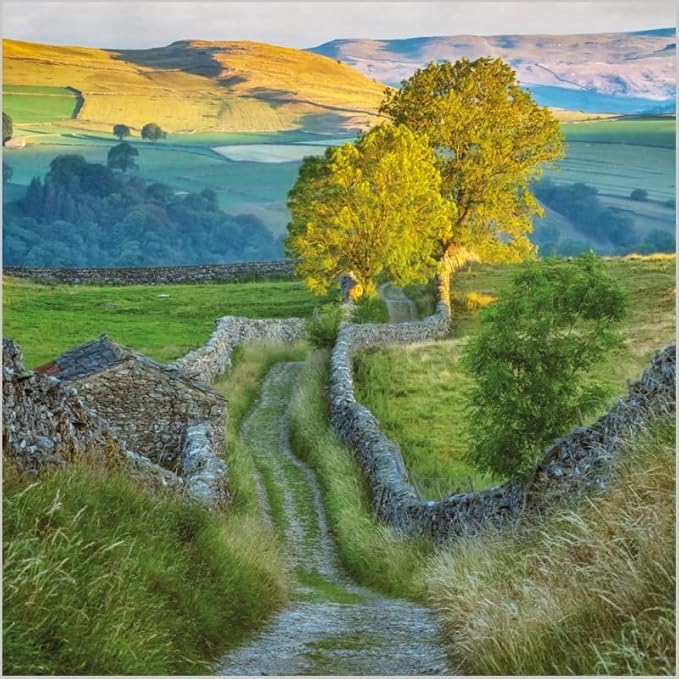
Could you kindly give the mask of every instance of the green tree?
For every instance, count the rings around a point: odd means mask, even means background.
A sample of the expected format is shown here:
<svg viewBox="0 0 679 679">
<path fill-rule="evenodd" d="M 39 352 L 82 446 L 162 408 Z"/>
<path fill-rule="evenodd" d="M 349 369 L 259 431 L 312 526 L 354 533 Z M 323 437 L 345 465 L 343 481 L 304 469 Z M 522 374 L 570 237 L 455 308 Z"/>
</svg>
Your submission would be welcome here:
<svg viewBox="0 0 679 679">
<path fill-rule="evenodd" d="M 543 168 L 564 155 L 563 141 L 558 122 L 547 108 L 538 106 L 529 93 L 521 88 L 511 67 L 499 59 L 481 58 L 474 61 L 463 59 L 452 64 L 446 61 L 420 69 L 398 89 L 387 89 L 380 111 L 398 124 L 405 124 L 417 133 L 426 134 L 439 159 L 442 195 L 455 206 L 456 215 L 449 235 L 440 239 L 436 253 L 447 271 L 456 268 L 456 261 L 472 252 L 485 261 L 520 261 L 536 253 L 527 236 L 532 229 L 532 216 L 542 216 L 542 209 L 529 189 L 530 183 L 540 177 Z"/>
<path fill-rule="evenodd" d="M 160 139 L 166 139 L 167 133 L 160 128 L 160 126 L 155 123 L 148 123 L 144 125 L 141 131 L 141 137 L 144 139 L 148 139 L 154 143 Z"/>
<path fill-rule="evenodd" d="M 297 182 L 289 194 L 288 203 L 292 216 L 285 245 L 289 254 L 300 259 L 297 270 L 312 290 L 322 293 L 341 275 L 350 275 L 358 284 L 353 291 L 354 298 L 376 294 L 376 277 L 382 274 L 399 285 L 426 280 L 436 271 L 437 262 L 432 254 L 439 239 L 448 235 L 451 223 L 451 206 L 441 198 L 440 180 L 433 153 L 425 136 L 415 134 L 406 127 L 384 124 L 373 129 L 355 143 L 328 150 L 324 158 L 308 158 L 303 162 Z"/>
<path fill-rule="evenodd" d="M 630 194 L 630 199 L 635 201 L 644 202 L 648 200 L 648 192 L 644 189 L 638 188 L 633 190 Z"/>
<path fill-rule="evenodd" d="M 3 111 L 2 116 L 2 121 L 3 131 L 2 135 L 3 145 L 13 136 L 13 122 L 11 116 Z"/>
<path fill-rule="evenodd" d="M 138 168 L 135 158 L 139 155 L 138 150 L 126 142 L 123 142 L 109 149 L 107 160 L 107 166 L 111 169 L 120 169 L 123 173 L 130 169 L 134 169 Z"/>
<path fill-rule="evenodd" d="M 2 166 L 2 176 L 3 184 L 9 182 L 13 174 L 13 168 L 9 165 L 3 161 Z"/>
<path fill-rule="evenodd" d="M 545 445 L 594 412 L 608 395 L 608 390 L 588 376 L 590 369 L 601 360 L 607 350 L 619 345 L 622 340 L 615 328 L 624 315 L 626 304 L 624 290 L 620 283 L 606 272 L 603 262 L 591 252 L 570 263 L 547 259 L 526 264 L 497 302 L 482 310 L 480 329 L 464 350 L 463 365 L 476 381 L 472 388 L 468 430 L 470 445 L 469 458 L 480 470 L 489 471 L 501 477 L 519 477 L 527 473 Z"/>
<path fill-rule="evenodd" d="M 113 128 L 113 135 L 117 137 L 122 141 L 123 138 L 131 136 L 131 131 L 130 127 L 124 124 L 116 124 Z"/>
</svg>

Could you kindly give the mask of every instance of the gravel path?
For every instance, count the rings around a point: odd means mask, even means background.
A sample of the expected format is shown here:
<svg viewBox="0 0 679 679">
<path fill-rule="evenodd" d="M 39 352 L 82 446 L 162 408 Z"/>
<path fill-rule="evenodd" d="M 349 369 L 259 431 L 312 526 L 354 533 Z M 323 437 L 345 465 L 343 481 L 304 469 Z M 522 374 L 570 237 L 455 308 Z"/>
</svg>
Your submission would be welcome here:
<svg viewBox="0 0 679 679">
<path fill-rule="evenodd" d="M 405 675 L 444 674 L 448 672 L 445 655 L 438 642 L 436 628 L 428 610 L 406 601 L 388 598 L 355 584 L 342 572 L 322 504 L 321 491 L 313 471 L 294 455 L 289 444 L 289 405 L 301 363 L 281 363 L 273 366 L 263 383 L 261 397 L 243 425 L 242 438 L 252 452 L 257 468 L 263 510 L 284 536 L 294 582 L 289 606 L 274 616 L 263 632 L 222 659 L 218 675 Z"/>
<path fill-rule="evenodd" d="M 394 287 L 387 282 L 379 287 L 379 293 L 387 307 L 390 323 L 418 320 L 417 307 L 413 301 L 406 295 L 402 289 Z"/>
</svg>

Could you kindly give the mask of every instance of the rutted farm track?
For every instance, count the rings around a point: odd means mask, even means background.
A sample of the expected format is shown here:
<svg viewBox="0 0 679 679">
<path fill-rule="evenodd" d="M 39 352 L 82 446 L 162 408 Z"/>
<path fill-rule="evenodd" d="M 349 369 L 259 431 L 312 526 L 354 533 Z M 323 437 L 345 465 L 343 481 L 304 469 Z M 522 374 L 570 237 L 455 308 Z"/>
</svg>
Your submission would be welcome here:
<svg viewBox="0 0 679 679">
<path fill-rule="evenodd" d="M 406 601 L 388 598 L 355 584 L 342 572 L 323 507 L 320 488 L 313 471 L 296 457 L 290 446 L 288 409 L 301 365 L 297 363 L 279 363 L 270 370 L 262 385 L 261 398 L 242 426 L 241 437 L 255 459 L 263 509 L 284 538 L 293 580 L 291 600 L 287 608 L 275 615 L 265 630 L 249 643 L 228 654 L 221 663 L 217 673 L 231 675 L 277 674 L 281 675 L 320 674 L 387 675 L 443 674 L 448 672 L 445 655 L 438 641 L 434 622 L 426 609 Z"/>
</svg>

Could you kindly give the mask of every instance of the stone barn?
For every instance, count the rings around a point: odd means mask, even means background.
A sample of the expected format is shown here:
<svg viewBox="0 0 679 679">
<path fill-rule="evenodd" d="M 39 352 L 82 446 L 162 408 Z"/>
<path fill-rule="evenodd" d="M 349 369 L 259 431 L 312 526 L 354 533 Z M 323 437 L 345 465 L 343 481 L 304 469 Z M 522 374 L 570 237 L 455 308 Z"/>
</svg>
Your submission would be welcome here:
<svg viewBox="0 0 679 679">
<path fill-rule="evenodd" d="M 75 387 L 85 404 L 108 423 L 112 432 L 124 446 L 169 469 L 176 469 L 181 462 L 182 450 L 188 426 L 204 421 L 208 426 L 212 449 L 217 452 L 223 449 L 225 439 L 226 417 L 226 399 L 208 386 L 196 381 L 187 372 L 159 363 L 114 342 L 104 334 L 97 339 L 72 348 L 53 361 L 37 368 L 36 372 L 55 377 Z"/>
</svg>

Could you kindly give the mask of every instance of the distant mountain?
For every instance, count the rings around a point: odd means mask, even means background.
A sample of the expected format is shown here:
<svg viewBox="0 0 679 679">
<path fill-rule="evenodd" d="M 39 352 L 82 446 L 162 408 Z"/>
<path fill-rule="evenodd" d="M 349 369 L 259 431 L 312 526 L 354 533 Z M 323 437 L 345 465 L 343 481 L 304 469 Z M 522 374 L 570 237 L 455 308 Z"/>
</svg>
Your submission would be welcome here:
<svg viewBox="0 0 679 679">
<path fill-rule="evenodd" d="M 473 59 L 485 56 L 500 57 L 512 65 L 523 85 L 532 90 L 541 104 L 563 108 L 595 112 L 624 113 L 638 113 L 675 110 L 676 83 L 675 79 L 676 31 L 672 27 L 629 33 L 610 33 L 567 35 L 522 35 L 480 36 L 468 35 L 412 38 L 396 40 L 354 39 L 336 40 L 308 49 L 313 52 L 324 55 L 351 65 L 370 77 L 390 85 L 397 85 L 419 68 L 432 61 L 447 60 L 453 61 L 465 57 Z"/>
<path fill-rule="evenodd" d="M 83 100 L 69 124 L 78 127 L 109 129 L 114 123 L 123 123 L 138 129 L 151 120 L 170 132 L 202 130 L 243 131 L 272 131 L 301 128 L 322 132 L 353 131 L 364 128 L 373 121 L 385 87 L 347 65 L 306 51 L 252 42 L 211 42 L 199 40 L 178 41 L 164 47 L 140 50 L 112 50 L 57 46 L 3 39 L 3 86 L 12 87 L 13 96 L 49 95 L 47 88 L 69 88 L 77 91 Z"/>
</svg>

